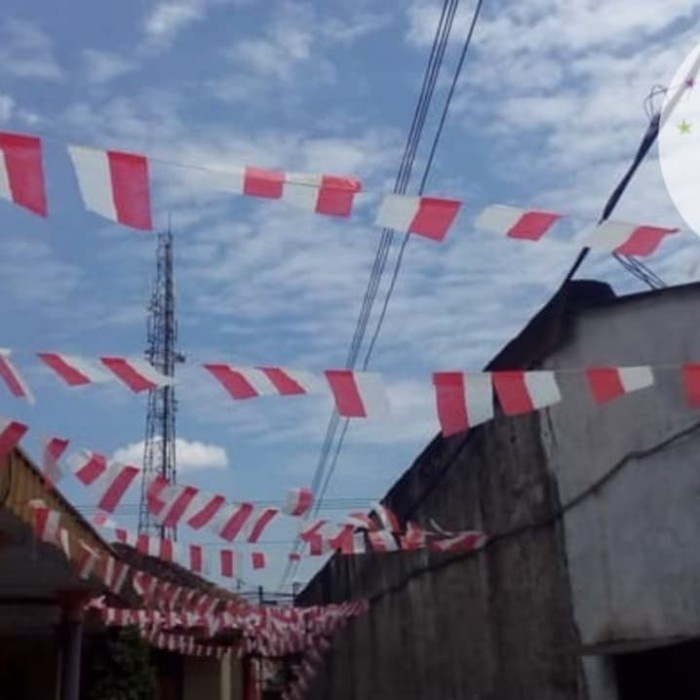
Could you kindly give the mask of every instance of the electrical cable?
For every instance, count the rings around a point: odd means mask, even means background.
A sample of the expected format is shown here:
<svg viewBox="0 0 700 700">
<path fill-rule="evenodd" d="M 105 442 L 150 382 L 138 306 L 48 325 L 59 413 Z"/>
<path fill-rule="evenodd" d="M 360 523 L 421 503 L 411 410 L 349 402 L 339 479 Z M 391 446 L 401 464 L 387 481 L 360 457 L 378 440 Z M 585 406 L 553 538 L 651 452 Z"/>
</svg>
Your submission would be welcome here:
<svg viewBox="0 0 700 700">
<path fill-rule="evenodd" d="M 457 6 L 459 0 L 447 0 L 444 4 L 423 82 L 419 99 L 397 176 L 394 192 L 405 193 L 411 175 L 413 164 L 444 55 Z M 355 368 L 360 349 L 370 318 L 372 308 L 375 300 L 394 236 L 393 230 L 384 228 L 382 240 L 375 259 L 375 265 L 365 296 L 365 303 L 358 323 L 348 359 L 348 367 Z M 342 436 L 347 433 L 349 421 L 345 419 L 342 430 Z M 318 512 L 322 500 L 317 497 L 315 511 Z M 335 434 L 339 420 L 333 426 Z M 324 456 L 324 467 L 328 452 Z"/>
<path fill-rule="evenodd" d="M 435 87 L 457 8 L 460 0 L 444 0 L 442 9 L 413 117 L 406 144 L 395 182 L 394 193 L 405 193 Z M 348 355 L 347 367 L 351 369 L 355 367 L 361 346 L 369 321 L 394 235 L 393 229 L 384 229 L 378 247 Z M 328 459 L 340 420 L 335 412 L 330 419 L 321 454 L 312 483 L 317 488 L 322 483 Z M 283 588 L 295 568 L 294 562 L 290 562 L 284 573 L 279 587 Z M 298 540 L 293 551 L 299 551 L 302 541 Z M 347 418 L 343 430 L 344 435 L 347 431 Z M 318 512 L 319 505 L 314 512 Z"/>
<path fill-rule="evenodd" d="M 466 57 L 468 53 L 483 4 L 483 0 L 478 0 L 474 10 L 470 24 L 451 83 L 431 146 L 418 190 L 419 196 L 424 192 L 451 105 Z M 375 328 L 362 364 L 362 369 L 366 371 L 377 341 L 383 326 L 389 306 L 401 268 L 406 248 L 410 239 L 410 234 L 406 234 L 403 238 L 392 272 L 389 285 L 385 294 Z M 342 433 L 332 462 L 329 468 L 320 493 L 317 497 L 317 503 L 322 502 L 337 464 L 339 457 L 350 422 L 346 419 L 344 428 Z"/>
</svg>

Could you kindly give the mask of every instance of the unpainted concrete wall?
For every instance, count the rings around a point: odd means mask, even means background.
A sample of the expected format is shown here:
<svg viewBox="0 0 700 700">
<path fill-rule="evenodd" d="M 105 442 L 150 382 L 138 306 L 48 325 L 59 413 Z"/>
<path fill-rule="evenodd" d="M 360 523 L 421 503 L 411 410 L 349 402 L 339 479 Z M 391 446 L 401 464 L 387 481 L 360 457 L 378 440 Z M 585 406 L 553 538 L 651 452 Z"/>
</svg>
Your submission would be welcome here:
<svg viewBox="0 0 700 700">
<path fill-rule="evenodd" d="M 572 338 L 546 361 L 547 368 L 574 368 L 589 365 L 667 365 L 654 369 L 655 385 L 598 407 L 589 397 L 585 379 L 579 374 L 564 375 L 560 381 L 564 402 L 541 415 L 547 461 L 558 482 L 562 501 L 567 502 L 618 465 L 620 469 L 602 488 L 566 515 L 565 526 L 567 554 L 574 597 L 575 617 L 583 642 L 590 645 L 629 640 L 662 641 L 676 636 L 700 636 L 700 507 L 700 412 L 687 404 L 678 364 L 700 360 L 700 337 L 698 317 L 700 291 L 694 286 L 657 294 L 651 302 L 642 296 L 605 309 L 587 311 L 576 321 Z"/>
<path fill-rule="evenodd" d="M 389 493 L 386 501 L 403 518 L 428 526 L 432 517 L 445 529 L 480 528 L 497 540 L 483 552 L 470 558 L 422 553 L 336 558 L 305 589 L 300 601 L 311 604 L 363 597 L 373 600 L 370 612 L 338 634 L 311 697 L 344 698 L 507 700 L 511 698 L 615 700 L 618 691 L 610 658 L 585 655 L 642 640 L 649 648 L 679 637 L 700 635 L 700 508 L 696 507 L 700 486 L 700 411 L 687 406 L 678 365 L 700 359 L 700 336 L 697 317 L 700 287 L 696 285 L 615 301 L 601 285 L 585 283 L 566 288 L 495 361 L 493 368 L 547 368 L 572 371 L 592 366 L 654 364 L 656 385 L 601 407 L 594 404 L 581 371 L 561 376 L 562 403 L 532 415 L 497 419 L 463 437 L 434 441 Z M 526 523 L 540 523 L 508 538 L 500 535 Z M 570 502 L 577 501 L 561 518 L 555 517 Z"/>
<path fill-rule="evenodd" d="M 373 599 L 370 612 L 339 633 L 310 697 L 338 700 L 366 698 L 389 700 L 504 700 L 522 698 L 545 700 L 570 700 L 584 697 L 580 659 L 569 651 L 578 643 L 570 608 L 570 593 L 560 530 L 556 526 L 529 531 L 502 541 L 480 554 L 465 557 L 427 553 L 335 557 L 302 594 L 302 603 L 338 602 L 348 597 Z M 531 416 L 493 422 L 463 438 L 435 441 L 392 491 L 388 500 L 402 518 L 408 517 L 427 527 L 432 516 L 447 530 L 476 528 L 495 534 L 547 516 L 559 503 L 540 446 L 539 417 Z M 415 509 L 407 513 L 401 505 L 418 503 Z"/>
</svg>

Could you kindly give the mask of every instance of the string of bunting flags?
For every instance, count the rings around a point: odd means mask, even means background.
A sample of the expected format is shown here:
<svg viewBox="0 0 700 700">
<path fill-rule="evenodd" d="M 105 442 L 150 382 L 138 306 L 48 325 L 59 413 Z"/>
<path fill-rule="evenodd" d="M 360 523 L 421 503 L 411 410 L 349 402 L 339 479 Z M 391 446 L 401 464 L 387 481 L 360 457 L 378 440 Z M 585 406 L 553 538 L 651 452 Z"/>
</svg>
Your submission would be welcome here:
<svg viewBox="0 0 700 700">
<path fill-rule="evenodd" d="M 86 209 L 116 223 L 138 230 L 152 230 L 150 163 L 158 161 L 140 154 L 70 145 L 67 150 L 74 169 L 81 196 Z M 354 212 L 356 196 L 363 192 L 362 182 L 355 177 L 290 173 L 247 165 L 233 166 L 225 171 L 212 171 L 202 167 L 197 169 L 212 174 L 212 187 L 228 193 L 271 200 L 279 200 L 320 215 L 348 218 Z M 0 161 L 0 196 L 40 216 L 48 214 L 43 167 L 43 146 L 41 138 L 30 135 L 0 132 L 0 151 L 4 157 Z M 375 224 L 419 235 L 437 241 L 443 240 L 453 223 L 461 206 L 460 201 L 435 197 L 383 194 L 375 218 Z"/>
<path fill-rule="evenodd" d="M 366 612 L 370 606 L 363 600 L 320 606 L 305 607 L 251 605 L 235 597 L 223 597 L 215 591 L 203 591 L 176 584 L 135 568 L 109 555 L 102 556 L 80 539 L 76 543 L 69 530 L 61 525 L 61 514 L 48 508 L 41 500 L 31 502 L 35 535 L 41 540 L 59 548 L 81 577 L 101 581 L 111 593 L 120 594 L 128 581 L 143 603 L 141 608 L 114 608 L 107 605 L 104 596 L 93 599 L 86 607 L 98 611 L 107 626 L 136 626 L 147 640 L 169 650 L 192 655 L 216 655 L 225 653 L 226 647 L 198 643 L 193 640 L 203 631 L 211 639 L 220 631 L 239 630 L 244 634 L 243 646 L 238 651 L 276 657 L 305 652 L 311 648 L 327 650 L 330 644 L 328 638 L 350 619 Z"/>
<path fill-rule="evenodd" d="M 688 405 L 694 408 L 700 406 L 700 362 L 631 366 L 597 366 L 547 371 L 506 370 L 486 372 L 438 371 L 432 374 L 432 385 L 438 422 L 445 437 L 462 432 L 494 418 L 496 399 L 504 415 L 521 415 L 562 402 L 559 380 L 562 376 L 581 375 L 589 394 L 595 404 L 604 404 L 632 392 L 654 386 L 657 372 L 675 372 L 680 378 Z M 288 397 L 331 395 L 338 416 L 349 418 L 373 418 L 385 416 L 391 408 L 390 393 L 381 374 L 343 369 L 331 369 L 318 373 L 279 367 L 247 367 L 224 364 L 203 363 L 202 367 L 219 383 L 230 398 L 237 401 L 269 396 Z M 110 374 L 100 375 L 96 360 L 43 352 L 37 356 L 71 388 L 111 379 L 120 381 L 134 393 L 172 384 L 173 379 L 161 374 L 145 360 L 111 356 L 98 359 Z M 11 350 L 3 348 L 0 352 L 0 378 L 12 396 L 33 401 L 33 395 L 17 367 L 11 360 Z M 0 450 L 10 447 L 24 435 L 21 424 L 11 422 L 0 426 Z M 61 446 L 55 442 L 51 449 L 57 449 Z"/>
<path fill-rule="evenodd" d="M 150 162 L 195 169 L 210 176 L 212 189 L 238 195 L 280 201 L 320 215 L 346 218 L 355 214 L 357 197 L 370 194 L 359 179 L 348 176 L 291 173 L 251 166 L 234 166 L 222 171 L 162 160 L 128 152 L 69 145 L 67 150 L 75 172 L 79 191 L 86 209 L 116 223 L 138 230 L 152 230 Z M 0 134 L 0 196 L 40 216 L 48 216 L 43 166 L 43 143 L 39 136 L 4 132 Z M 464 204 L 462 200 L 381 192 L 373 219 L 375 226 L 418 235 L 438 242 L 444 240 Z M 639 257 L 651 255 L 668 235 L 679 232 L 678 228 L 609 220 L 595 225 L 591 220 L 575 244 L 581 247 Z M 500 204 L 486 206 L 475 218 L 475 227 L 511 238 L 536 242 L 542 240 L 567 214 Z"/>
<path fill-rule="evenodd" d="M 404 530 L 393 512 L 381 503 L 374 503 L 371 513 L 350 513 L 338 522 L 325 519 L 304 519 L 313 504 L 313 493 L 306 487 L 288 489 L 283 507 L 257 507 L 250 502 L 230 503 L 224 496 L 208 492 L 187 484 L 172 484 L 157 476 L 147 486 L 147 506 L 158 525 L 174 527 L 185 524 L 196 532 L 205 529 L 226 542 L 241 541 L 257 545 L 267 528 L 280 516 L 300 520 L 299 536 L 308 546 L 308 556 L 320 556 L 334 552 L 346 555 L 411 551 L 428 548 L 437 552 L 468 551 L 481 547 L 486 540 L 484 533 L 431 531 L 409 522 Z M 109 531 L 116 541 L 133 546 L 141 553 L 179 564 L 197 574 L 217 573 L 224 578 L 237 578 L 244 563 L 256 571 L 267 567 L 268 557 L 263 551 L 252 551 L 243 556 L 240 552 L 222 547 L 215 553 L 196 543 L 187 544 L 144 534 L 136 535 L 118 525 L 110 516 L 141 472 L 137 467 L 110 462 L 103 454 L 83 449 L 75 450 L 64 459 L 71 442 L 63 438 L 46 438 L 43 445 L 42 475 L 54 487 L 64 474 L 60 461 L 65 461 L 69 471 L 94 495 L 99 510 L 92 523 Z M 38 529 L 48 542 L 62 537 L 57 521 L 59 514 L 37 507 Z M 0 433 L 0 440 L 10 449 L 17 445 L 28 427 L 16 421 L 4 421 L 9 427 Z M 16 436 L 11 442 L 6 436 L 11 433 Z"/>
</svg>

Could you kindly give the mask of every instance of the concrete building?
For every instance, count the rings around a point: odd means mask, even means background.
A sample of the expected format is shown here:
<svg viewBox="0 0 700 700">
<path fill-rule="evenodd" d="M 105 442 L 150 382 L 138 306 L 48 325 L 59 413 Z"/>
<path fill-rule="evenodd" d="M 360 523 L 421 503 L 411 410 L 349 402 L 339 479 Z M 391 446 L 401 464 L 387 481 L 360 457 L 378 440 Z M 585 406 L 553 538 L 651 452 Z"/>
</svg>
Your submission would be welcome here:
<svg viewBox="0 0 700 700">
<path fill-rule="evenodd" d="M 0 697 L 15 700 L 78 700 L 80 688 L 85 603 L 91 598 L 107 592 L 104 586 L 94 575 L 88 581 L 80 578 L 75 567 L 57 546 L 40 541 L 34 534 L 31 502 L 38 499 L 51 509 L 60 513 L 61 526 L 65 528 L 73 553 L 81 540 L 103 557 L 115 556 L 114 552 L 60 493 L 48 487 L 40 472 L 21 450 L 14 450 L 0 460 Z"/>
<path fill-rule="evenodd" d="M 235 599 L 235 595 L 175 564 L 144 556 L 131 548 L 105 542 L 61 493 L 47 484 L 40 471 L 20 449 L 0 458 L 0 700 L 77 700 L 85 696 L 86 676 L 91 666 L 94 641 L 107 632 L 96 612 L 86 613 L 85 604 L 92 598 L 106 594 L 112 606 L 139 607 L 140 599 L 128 582 L 117 597 L 110 593 L 96 571 L 86 580 L 79 576 L 75 563 L 79 542 L 85 543 L 104 559 L 111 557 L 176 584 L 214 594 L 223 599 Z M 195 657 L 154 649 L 150 657 L 156 673 L 158 700 L 243 700 L 244 668 L 237 654 L 240 632 L 220 631 L 215 638 L 209 638 L 202 632 L 200 642 L 227 648 L 222 658 Z M 60 514 L 60 525 L 66 529 L 73 560 L 69 560 L 58 546 L 43 541 L 34 534 L 34 501 L 42 501 L 45 506 Z"/>
<path fill-rule="evenodd" d="M 189 630 L 182 630 L 183 633 L 194 634 L 200 643 L 225 648 L 226 652 L 221 659 L 216 658 L 189 656 L 163 650 L 153 649 L 151 659 L 156 672 L 159 700 L 242 700 L 244 691 L 244 664 L 238 653 L 242 636 L 238 630 L 221 630 L 213 637 L 209 637 L 202 631 L 199 635 Z M 137 569 L 146 572 L 175 585 L 209 594 L 223 600 L 238 601 L 236 594 L 219 586 L 173 562 L 168 562 L 139 552 L 131 546 L 113 542 L 113 547 L 121 559 Z"/>
<path fill-rule="evenodd" d="M 478 554 L 396 553 L 333 558 L 300 595 L 301 604 L 321 604 L 362 597 L 371 600 L 371 610 L 338 634 L 309 698 L 407 700 L 614 700 L 700 697 L 700 493 L 700 411 L 687 403 L 678 365 L 700 360 L 700 284 L 616 298 L 603 283 L 579 282 L 567 285 L 489 365 L 489 369 L 574 369 L 589 366 L 654 365 L 655 385 L 600 406 L 593 402 L 581 372 L 559 374 L 562 402 L 545 410 L 516 417 L 502 416 L 461 436 L 434 440 L 384 498 L 400 517 L 429 527 L 431 518 L 446 530 L 481 529 L 492 538 L 488 546 Z"/>
</svg>

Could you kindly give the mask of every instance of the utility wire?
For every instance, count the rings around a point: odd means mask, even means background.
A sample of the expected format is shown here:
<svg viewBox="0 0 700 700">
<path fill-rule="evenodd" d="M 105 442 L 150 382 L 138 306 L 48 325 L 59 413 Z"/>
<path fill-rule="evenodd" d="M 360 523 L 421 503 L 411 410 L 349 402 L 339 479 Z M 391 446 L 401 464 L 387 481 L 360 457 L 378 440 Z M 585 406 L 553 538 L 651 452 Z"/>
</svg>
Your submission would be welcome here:
<svg viewBox="0 0 700 700">
<path fill-rule="evenodd" d="M 410 177 L 413 165 L 444 54 L 459 0 L 444 0 L 431 50 L 404 151 L 395 181 L 394 192 L 405 193 Z M 393 229 L 383 229 L 348 355 L 346 366 L 351 369 L 355 367 L 366 331 L 394 236 Z M 340 421 L 335 411 L 330 418 L 320 457 L 312 483 L 312 488 L 316 494 L 322 483 Z M 279 587 L 283 588 L 297 566 L 291 561 L 284 573 Z M 346 418 L 341 434 L 346 435 L 348 422 Z M 301 540 L 297 540 L 294 551 L 300 551 Z M 320 505 L 313 511 L 317 513 Z M 326 485 L 321 488 L 325 492 Z"/>
<path fill-rule="evenodd" d="M 442 62 L 459 0 L 445 0 L 424 78 L 419 99 L 395 183 L 394 192 L 404 193 L 409 183 L 415 158 L 420 141 Z M 375 260 L 375 266 L 365 296 L 366 303 L 357 325 L 350 353 L 348 366 L 355 368 L 361 346 L 370 318 L 373 306 L 385 268 L 388 256 L 394 237 L 394 230 L 384 228 L 383 235 Z M 341 437 L 336 448 L 331 466 L 337 461 L 342 443 L 349 427 L 349 421 L 345 418 L 342 428 Z M 320 490 L 314 491 L 317 495 L 314 514 L 318 512 L 327 488 L 329 478 L 328 474 Z M 327 460 L 324 458 L 323 468 L 318 477 L 323 477 Z M 334 424 L 334 435 L 340 421 Z M 330 450 L 323 455 L 326 459 Z"/>
<path fill-rule="evenodd" d="M 630 166 L 608 199 L 599 220 L 599 224 L 607 221 L 616 208 L 620 200 L 638 169 L 659 136 L 660 114 L 656 113 L 650 120 L 641 142 Z M 615 253 L 614 257 L 629 272 L 653 288 L 665 287 L 665 283 L 652 272 L 632 258 Z M 580 267 L 590 252 L 590 248 L 584 248 L 579 254 L 564 280 L 564 284 L 568 283 Z"/>
<path fill-rule="evenodd" d="M 483 0 L 478 0 L 462 49 L 458 63 L 443 108 L 438 127 L 434 136 L 429 155 L 417 194 L 422 195 L 426 186 L 438 145 L 440 141 L 445 123 L 467 54 L 471 45 L 472 37 L 482 9 Z M 409 241 L 411 234 L 406 234 L 403 239 L 391 278 L 390 284 L 385 296 L 380 314 L 369 346 L 363 364 L 363 369 L 367 368 L 376 343 L 382 328 L 388 308 L 401 267 L 405 250 Z"/>
<path fill-rule="evenodd" d="M 423 194 L 431 171 L 434 159 L 462 70 L 482 8 L 483 0 L 478 0 L 472 18 L 451 83 L 431 146 L 418 190 L 419 195 Z M 363 361 L 362 369 L 366 370 L 368 366 L 386 317 L 389 306 L 401 268 L 404 256 L 411 234 L 404 235 L 393 269 L 388 288 L 385 294 L 375 328 Z M 321 491 L 316 500 L 318 505 L 322 502 L 335 470 L 342 449 L 350 422 L 346 419 L 333 460 L 327 472 Z"/>
<path fill-rule="evenodd" d="M 607 201 L 600 219 L 599 223 L 606 221 L 613 212 L 639 167 L 658 138 L 660 131 L 665 125 L 685 92 L 694 86 L 700 67 L 700 54 L 695 60 L 682 85 L 666 89 L 658 86 L 653 86 L 644 103 L 644 108 L 649 118 L 649 123 L 636 154 L 629 168 Z M 664 281 L 649 268 L 634 258 L 614 254 L 615 259 L 632 274 L 654 289 L 666 287 Z M 571 280 L 591 250 L 586 248 L 579 254 L 564 280 L 564 284 Z M 667 93 L 672 90 L 673 94 L 663 107 L 656 110 L 653 102 L 657 96 Z"/>
</svg>

